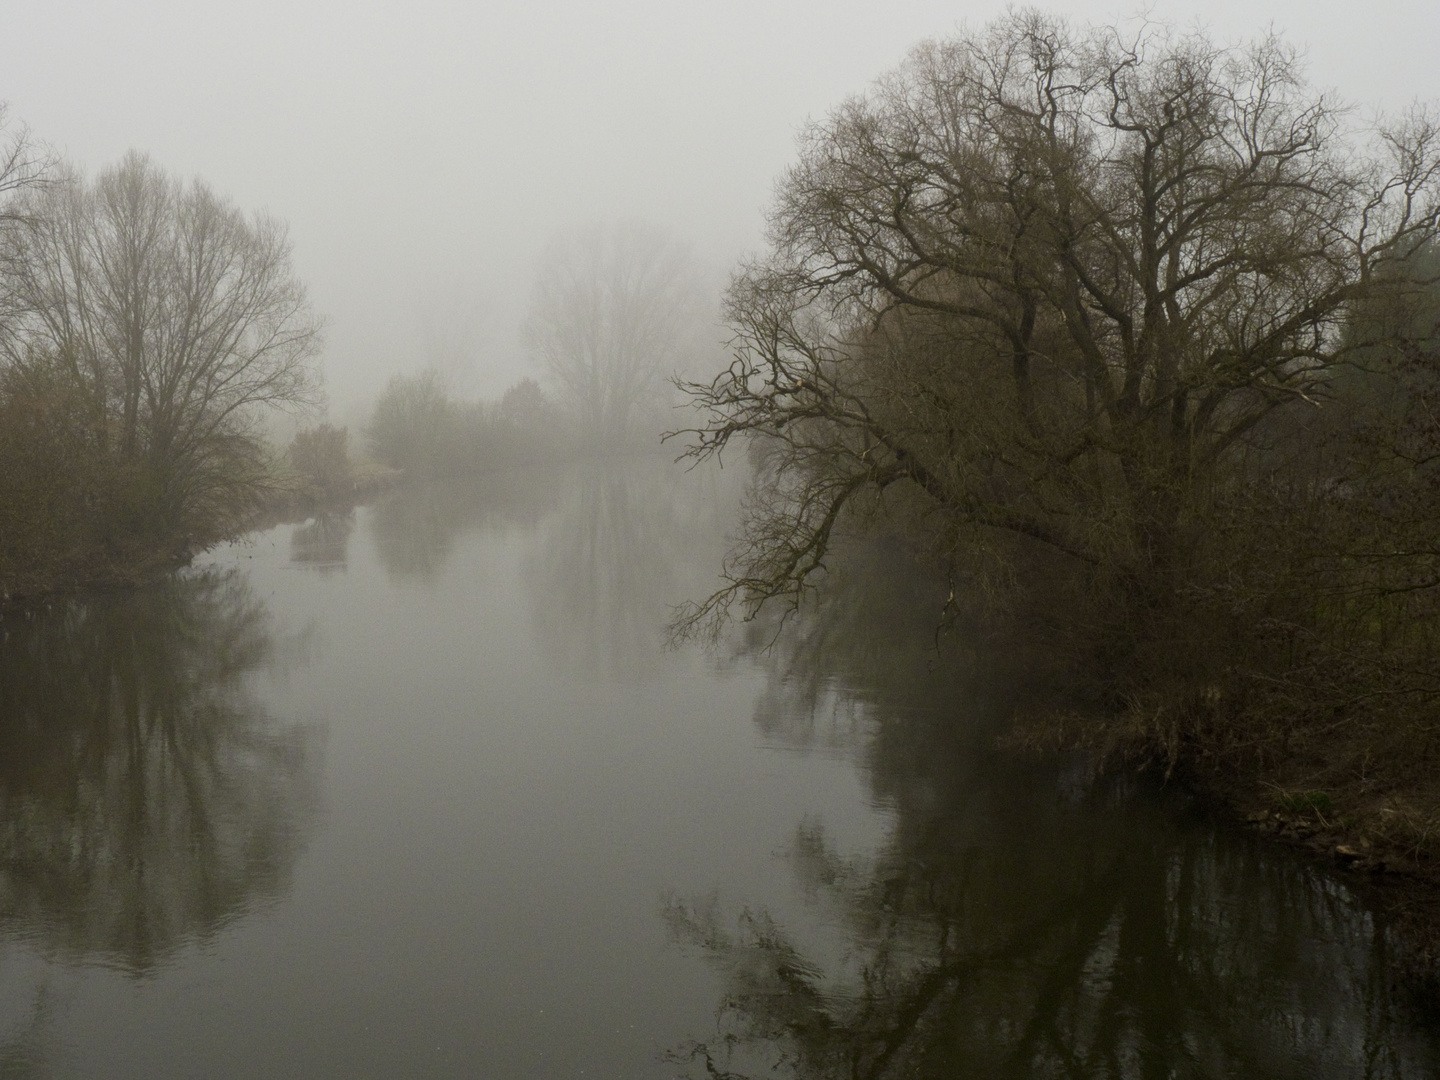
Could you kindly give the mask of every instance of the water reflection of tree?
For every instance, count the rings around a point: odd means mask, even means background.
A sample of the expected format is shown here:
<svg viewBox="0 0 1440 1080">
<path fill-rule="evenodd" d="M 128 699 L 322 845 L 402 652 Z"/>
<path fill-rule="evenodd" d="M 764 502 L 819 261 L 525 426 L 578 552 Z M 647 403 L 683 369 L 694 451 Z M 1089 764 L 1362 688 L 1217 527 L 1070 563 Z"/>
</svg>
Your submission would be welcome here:
<svg viewBox="0 0 1440 1080">
<path fill-rule="evenodd" d="M 348 543 L 355 524 L 354 508 L 341 509 L 323 509 L 312 518 L 295 528 L 291 535 L 291 562 L 325 573 L 346 567 Z"/>
<path fill-rule="evenodd" d="M 0 1080 L 25 1080 L 50 1075 L 49 1060 L 55 1040 L 51 1028 L 56 1010 L 55 994 L 43 980 L 35 989 L 25 1018 L 0 1032 Z"/>
<path fill-rule="evenodd" d="M 548 469 L 508 470 L 420 481 L 397 486 L 376 504 L 370 522 L 381 562 L 391 579 L 429 581 L 436 578 L 448 560 L 458 537 L 471 529 L 515 526 L 532 528 L 553 504 L 559 489 L 558 478 Z"/>
<path fill-rule="evenodd" d="M 917 648 L 931 672 L 917 677 L 916 659 L 900 662 L 904 602 L 883 573 L 873 582 L 880 595 L 825 602 L 854 605 L 821 629 L 803 620 L 768 654 L 774 678 L 756 716 L 771 738 L 798 743 L 855 737 L 876 799 L 893 810 L 892 833 L 877 854 L 842 856 L 815 821 L 800 824 L 790 853 L 798 881 L 817 912 L 813 925 L 786 929 L 760 910 L 726 914 L 714 900 L 671 903 L 666 912 L 679 938 L 704 952 L 725 981 L 718 1031 L 673 1055 L 696 1076 L 895 1077 L 1400 1077 L 1437 1075 L 1440 1042 L 1409 1023 L 1405 1000 L 1388 982 L 1386 934 L 1341 883 L 1309 865 L 1153 805 L 1154 795 L 1126 783 L 1092 784 L 1082 769 L 1016 760 L 994 751 L 990 735 L 1005 692 L 983 678 L 984 658 Z M 888 641 L 858 617 L 867 604 L 892 609 Z M 816 722 L 846 708 L 863 710 L 866 722 Z"/>
<path fill-rule="evenodd" d="M 712 573 L 730 505 L 729 480 L 714 470 L 683 472 L 665 458 L 602 462 L 573 472 L 555 514 L 546 520 L 525 567 L 538 631 L 557 662 L 591 672 L 631 677 L 657 668 L 663 658 L 664 627 L 672 607 L 683 600 L 698 569 Z"/>
<path fill-rule="evenodd" d="M 154 588 L 66 602 L 28 616 L 6 616 L 0 633 L 0 933 L 37 940 L 62 957 L 97 959 L 139 973 L 151 968 L 184 942 L 210 934 L 231 918 L 285 889 L 315 789 L 313 730 L 270 720 L 244 687 L 244 677 L 266 663 L 275 649 L 267 612 L 240 575 L 216 571 L 186 575 Z"/>
</svg>

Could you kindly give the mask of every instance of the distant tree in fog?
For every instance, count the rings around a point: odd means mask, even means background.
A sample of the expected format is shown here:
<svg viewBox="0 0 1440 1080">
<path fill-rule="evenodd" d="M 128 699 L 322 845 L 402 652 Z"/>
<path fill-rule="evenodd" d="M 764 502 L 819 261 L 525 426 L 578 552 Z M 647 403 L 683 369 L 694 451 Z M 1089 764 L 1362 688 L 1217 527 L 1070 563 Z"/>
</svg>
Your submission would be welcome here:
<svg viewBox="0 0 1440 1080">
<path fill-rule="evenodd" d="M 394 375 L 376 405 L 365 432 L 369 452 L 377 462 L 395 468 L 423 472 L 432 470 L 444 454 L 449 435 L 456 425 L 457 409 L 439 373 L 431 369 L 414 376 Z"/>
<path fill-rule="evenodd" d="M 349 433 L 347 428 L 323 423 L 315 427 L 300 429 L 290 443 L 287 452 L 292 468 L 300 475 L 314 497 L 337 496 L 354 490 L 355 470 L 349 454 Z"/>
<path fill-rule="evenodd" d="M 644 413 L 663 403 L 668 393 L 668 377 L 677 367 L 682 341 L 697 309 L 694 268 L 684 247 L 653 228 L 633 223 L 606 229 L 592 229 L 557 238 L 547 249 L 524 331 L 528 346 L 552 383 L 562 405 L 574 414 L 588 438 L 611 443 L 636 434 Z"/>
<path fill-rule="evenodd" d="M 506 390 L 499 402 L 497 416 L 502 424 L 521 429 L 536 429 L 543 425 L 553 425 L 555 420 L 555 407 L 546 397 L 538 383 L 534 379 L 524 378 Z"/>
</svg>

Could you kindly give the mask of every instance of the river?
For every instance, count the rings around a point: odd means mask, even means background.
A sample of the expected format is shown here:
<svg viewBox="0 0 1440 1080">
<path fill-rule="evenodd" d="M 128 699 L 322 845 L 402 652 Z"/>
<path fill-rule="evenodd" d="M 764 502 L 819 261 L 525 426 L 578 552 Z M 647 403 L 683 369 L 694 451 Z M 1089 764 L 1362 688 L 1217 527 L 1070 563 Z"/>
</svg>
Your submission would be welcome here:
<svg viewBox="0 0 1440 1080">
<path fill-rule="evenodd" d="M 737 502 L 736 476 L 639 464 L 401 489 L 374 506 L 277 527 L 212 552 L 162 586 L 65 600 L 0 623 L 0 1077 L 1375 1077 L 1440 1076 L 1440 1028 L 1389 975 L 1390 938 L 1366 903 L 1330 868 L 1212 823 L 1176 793 L 1092 775 L 1082 761 L 1018 757 L 993 745 L 1006 704 L 982 654 L 934 649 L 925 589 L 881 550 L 823 615 L 739 631 L 714 648 L 666 648 L 662 631 L 671 604 L 711 589 Z"/>
</svg>

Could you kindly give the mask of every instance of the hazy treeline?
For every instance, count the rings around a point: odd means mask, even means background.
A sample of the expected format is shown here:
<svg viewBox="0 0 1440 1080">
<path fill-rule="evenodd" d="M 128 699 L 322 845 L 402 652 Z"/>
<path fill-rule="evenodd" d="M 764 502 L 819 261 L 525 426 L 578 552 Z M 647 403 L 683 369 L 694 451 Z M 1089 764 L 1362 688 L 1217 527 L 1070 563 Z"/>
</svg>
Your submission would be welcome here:
<svg viewBox="0 0 1440 1080">
<path fill-rule="evenodd" d="M 559 235 L 545 249 L 522 334 L 538 378 L 524 377 L 494 400 L 464 399 L 436 368 L 392 376 L 354 442 L 358 457 L 397 478 L 427 482 L 440 477 L 482 476 L 654 448 L 672 419 L 678 393 L 673 381 L 705 350 L 697 344 L 708 331 L 696 271 L 684 246 L 648 226 L 633 222 Z M 351 460 L 347 431 L 323 426 L 299 433 L 288 459 L 312 497 L 355 488 L 357 476 L 376 476 Z"/>
<path fill-rule="evenodd" d="M 453 396 L 439 372 L 429 368 L 416 376 L 394 375 L 355 439 L 347 427 L 323 423 L 299 429 L 276 464 L 276 491 L 268 509 L 282 517 L 319 513 L 329 520 L 401 481 L 427 482 L 438 477 L 493 475 L 525 466 L 550 464 L 575 449 L 576 441 L 563 413 L 548 400 L 533 379 L 522 379 L 497 401 L 466 401 Z"/>
<path fill-rule="evenodd" d="M 952 581 L 932 613 L 941 622 L 989 602 L 992 615 L 1070 666 L 1069 698 L 1039 730 L 1161 760 L 1259 765 L 1280 783 L 1350 790 L 1352 809 L 1382 809 L 1423 836 L 1440 805 L 1433 783 L 1433 710 L 1440 701 L 1440 334 L 1440 119 L 1421 108 L 1364 128 L 1306 83 L 1293 51 L 1274 37 L 1233 48 L 1162 26 L 1084 28 L 1021 10 L 959 38 L 921 45 L 900 68 L 807 129 L 770 214 L 771 252 L 738 272 L 726 297 L 735 359 L 716 379 L 689 387 L 697 413 L 689 453 L 704 459 L 744 442 L 760 471 L 722 589 L 691 607 L 677 632 L 714 631 L 727 614 L 800 604 L 831 565 L 834 537 L 879 522 L 910 537 Z"/>
<path fill-rule="evenodd" d="M 558 235 L 545 249 L 522 331 L 530 359 L 541 379 L 523 378 L 494 401 L 459 400 L 436 370 L 394 377 L 379 398 L 364 429 L 365 449 L 375 462 L 417 476 L 472 473 L 570 457 L 587 458 L 656 445 L 662 431 L 673 423 L 674 378 L 694 363 L 706 326 L 696 270 L 684 246 L 651 227 L 634 222 Z"/>
<path fill-rule="evenodd" d="M 393 378 L 359 432 L 325 423 L 300 429 L 284 452 L 269 444 L 263 424 L 267 409 L 309 409 L 321 401 L 315 362 L 322 328 L 293 272 L 284 225 L 265 215 L 246 215 L 201 182 L 181 182 L 137 152 L 90 178 L 49 155 L 22 130 L 11 131 L 0 170 L 0 592 L 11 594 L 98 581 L 136 580 L 273 515 L 357 501 L 393 478 L 488 472 L 656 443 L 674 392 L 671 379 L 684 364 L 700 325 L 695 274 L 683 246 L 635 223 L 561 237 L 546 251 L 524 333 L 545 385 L 523 378 L 495 401 L 460 401 L 435 371 Z"/>
<path fill-rule="evenodd" d="M 563 411 L 545 395 L 534 379 L 525 379 L 510 388 L 498 401 L 465 401 L 454 398 L 437 372 L 430 370 L 414 376 L 394 376 L 376 403 L 364 432 L 366 450 L 375 462 L 411 475 L 430 476 L 479 472 L 556 458 L 572 449 L 576 436 Z"/>
</svg>

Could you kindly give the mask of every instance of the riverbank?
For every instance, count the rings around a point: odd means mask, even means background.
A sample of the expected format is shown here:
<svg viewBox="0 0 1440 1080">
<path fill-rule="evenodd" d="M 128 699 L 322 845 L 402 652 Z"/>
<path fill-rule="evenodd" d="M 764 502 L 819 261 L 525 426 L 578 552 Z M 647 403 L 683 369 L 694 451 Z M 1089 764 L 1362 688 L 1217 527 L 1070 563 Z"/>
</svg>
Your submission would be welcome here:
<svg viewBox="0 0 1440 1080">
<path fill-rule="evenodd" d="M 121 553 L 99 551 L 68 553 L 70 557 L 41 564 L 7 568 L 0 576 L 0 618 L 10 611 L 23 610 L 59 597 L 83 593 L 135 588 L 154 583 L 187 564 L 197 551 L 181 540 L 171 544 L 157 544 Z"/>
<path fill-rule="evenodd" d="M 1155 1068 L 1220 1075 L 1361 1076 L 1369 1054 L 1403 1063 L 1377 1075 L 1402 1080 L 1438 1075 L 1440 1032 L 1389 969 L 1390 935 L 1376 935 L 1373 910 L 1312 859 L 1205 815 L 1180 781 L 1118 768 L 1096 782 L 1079 754 L 1026 758 L 993 745 L 1017 700 L 1004 660 L 932 634 L 933 584 L 883 548 L 861 563 L 822 612 L 797 615 L 779 640 L 761 625 L 726 657 L 662 648 L 658 630 L 675 596 L 694 595 L 712 579 L 734 494 L 692 475 L 638 467 L 400 486 L 368 507 L 220 547 L 165 586 L 35 612 L 0 651 L 5 808 L 16 848 L 9 861 L 11 969 L 71 987 L 74 1004 L 46 1030 L 84 1068 L 113 1071 L 114 1040 L 93 1036 L 120 1021 L 153 1060 L 181 1060 L 190 1039 L 208 1039 L 254 1072 L 285 1072 L 274 1038 L 235 1042 L 236 1025 L 273 1026 L 273 1004 L 301 979 L 284 1053 L 333 1061 L 364 1036 L 343 1017 L 424 1007 L 431 1044 L 499 1074 L 514 1071 L 495 1039 L 548 1049 L 531 1071 L 554 1072 L 554 1045 L 576 1032 L 572 1072 L 603 1062 L 619 1076 L 706 1075 L 691 1047 L 716 1049 L 716 1068 L 741 1076 L 769 1072 L 718 1054 L 732 1044 L 830 1076 L 888 1044 L 901 1047 L 881 1076 L 1063 1072 L 1067 1061 L 1097 1072 L 1138 1046 L 1153 1048 Z M 628 1002 L 626 1015 L 596 1015 L 592 980 L 576 985 L 577 963 Z M 147 855 L 145 879 L 85 860 L 118 849 Z M 177 991 L 195 1003 L 196 1023 L 177 1035 L 166 1010 Z M 154 911 L 167 916 L 139 951 L 122 931 Z M 197 874 L 226 885 L 221 908 L 193 886 Z M 473 1037 L 475 1017 L 498 1017 L 492 1032 Z M 343 997 L 363 967 L 364 1001 Z M 382 1056 L 393 1032 L 363 1049 Z"/>
<path fill-rule="evenodd" d="M 1396 974 L 1412 983 L 1431 1007 L 1440 1008 L 1440 863 L 1435 856 L 1435 814 L 1426 808 L 1433 792 L 1393 788 L 1380 796 L 1362 791 L 1323 790 L 1283 785 L 1270 777 L 1192 767 L 1179 770 L 1175 777 L 1193 791 L 1210 813 L 1238 829 L 1254 833 L 1277 845 L 1304 851 L 1326 866 L 1340 872 L 1347 884 L 1375 908 L 1400 947 L 1392 956 Z"/>
<path fill-rule="evenodd" d="M 282 473 L 250 512 L 236 519 L 234 526 L 208 536 L 178 535 L 162 537 L 91 537 L 72 542 L 68 550 L 48 550 L 0 567 L 0 615 L 9 610 L 21 610 L 63 595 L 141 587 L 154 583 L 190 563 L 196 555 L 238 537 L 281 524 L 297 523 L 322 512 L 346 512 L 376 499 L 403 478 L 401 471 L 366 462 L 356 464 L 340 481 L 321 485 L 298 474 Z"/>
<path fill-rule="evenodd" d="M 1440 1009 L 1440 780 L 1430 766 L 1429 737 L 1410 739 L 1414 752 L 1408 759 L 1399 752 L 1396 732 L 1386 741 L 1360 727 L 1344 733 L 1338 726 L 1302 737 L 1293 731 L 1290 750 L 1251 743 L 1248 754 L 1237 753 L 1236 744 L 1195 734 L 1168 743 L 1128 725 L 1127 717 L 1067 713 L 1017 720 L 998 738 L 1001 746 L 1013 751 L 1046 753 L 1072 748 L 1089 753 L 1098 773 L 1125 770 L 1152 774 L 1161 785 L 1180 785 L 1212 819 L 1230 829 L 1251 833 L 1274 845 L 1303 852 L 1341 877 L 1379 916 L 1397 947 L 1390 955 L 1395 974 L 1419 992 L 1428 1007 Z"/>
<path fill-rule="evenodd" d="M 1434 703 L 1440 699 L 1426 625 L 1392 627 L 1388 638 L 1366 625 L 1350 635 L 1323 636 L 1302 625 L 1241 606 L 1231 613 L 1196 588 L 1167 617 L 1086 603 L 1083 592 L 1067 608 L 1052 597 L 1069 597 L 1062 578 L 1008 594 L 993 621 L 996 640 L 1017 658 L 1012 678 L 1018 702 L 1000 741 L 1017 749 L 1081 751 L 1104 771 L 1146 772 L 1193 793 L 1221 820 L 1325 861 L 1365 894 L 1405 948 L 1397 965 L 1440 1005 L 1440 746 Z M 1298 587 L 1281 613 L 1299 611 L 1307 599 Z M 1307 601 L 1316 610 L 1335 600 L 1322 590 Z"/>
<path fill-rule="evenodd" d="M 1440 817 L 1436 784 L 1399 783 L 1372 758 L 1370 771 L 1347 783 L 1337 783 L 1337 768 L 1320 769 L 1314 750 L 1301 762 L 1265 769 L 1243 766 L 1199 746 L 1185 747 L 1177 757 L 1129 746 L 1129 753 L 1097 744 L 1095 733 L 1106 725 L 1092 718 L 1083 737 L 1072 723 L 1013 725 L 1001 734 L 997 743 L 1008 752 L 1050 754 L 1071 747 L 1089 752 L 1096 773 L 1124 771 L 1148 773 L 1162 786 L 1178 785 L 1208 818 L 1227 830 L 1254 835 L 1265 844 L 1304 853 L 1328 873 L 1335 873 L 1376 915 L 1392 941 L 1387 956 L 1392 975 L 1411 988 L 1423 1008 L 1440 1013 Z"/>
<path fill-rule="evenodd" d="M 243 533 L 269 528 L 275 525 L 299 522 L 320 512 L 346 511 L 369 503 L 405 479 L 403 471 L 367 461 L 363 462 L 347 462 L 345 470 L 333 480 L 321 481 L 301 475 L 290 476 L 247 523 Z"/>
</svg>

